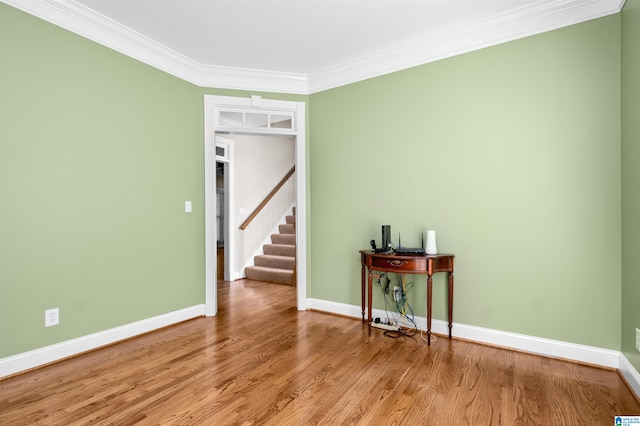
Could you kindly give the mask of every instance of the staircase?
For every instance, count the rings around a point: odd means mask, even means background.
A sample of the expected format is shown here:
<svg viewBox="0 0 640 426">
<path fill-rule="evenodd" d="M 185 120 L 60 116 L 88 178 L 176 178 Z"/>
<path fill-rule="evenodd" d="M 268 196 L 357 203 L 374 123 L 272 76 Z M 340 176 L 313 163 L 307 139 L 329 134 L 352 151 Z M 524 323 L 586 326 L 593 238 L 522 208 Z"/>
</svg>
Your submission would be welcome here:
<svg viewBox="0 0 640 426">
<path fill-rule="evenodd" d="M 245 272 L 246 278 L 250 279 L 294 286 L 296 285 L 295 275 L 296 257 L 295 207 L 294 206 L 293 215 L 286 216 L 286 224 L 279 225 L 279 233 L 271 235 L 271 244 L 265 244 L 263 247 L 263 255 L 255 255 L 254 260 L 255 266 L 246 267 Z"/>
</svg>

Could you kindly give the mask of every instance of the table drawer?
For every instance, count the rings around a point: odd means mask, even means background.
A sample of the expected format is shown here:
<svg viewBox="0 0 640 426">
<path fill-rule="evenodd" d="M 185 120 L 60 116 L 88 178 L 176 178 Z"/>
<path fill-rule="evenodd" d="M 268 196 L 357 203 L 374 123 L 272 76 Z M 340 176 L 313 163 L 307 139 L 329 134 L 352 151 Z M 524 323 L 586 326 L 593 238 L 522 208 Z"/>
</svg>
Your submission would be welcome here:
<svg viewBox="0 0 640 426">
<path fill-rule="evenodd" d="M 414 271 L 413 272 L 425 274 L 427 269 L 427 259 L 424 257 L 415 257 L 415 258 L 404 256 L 405 257 L 389 258 L 388 256 L 384 257 L 377 257 L 373 256 L 371 260 L 371 268 L 377 270 L 381 270 L 389 272 L 399 271 L 406 272 Z"/>
</svg>

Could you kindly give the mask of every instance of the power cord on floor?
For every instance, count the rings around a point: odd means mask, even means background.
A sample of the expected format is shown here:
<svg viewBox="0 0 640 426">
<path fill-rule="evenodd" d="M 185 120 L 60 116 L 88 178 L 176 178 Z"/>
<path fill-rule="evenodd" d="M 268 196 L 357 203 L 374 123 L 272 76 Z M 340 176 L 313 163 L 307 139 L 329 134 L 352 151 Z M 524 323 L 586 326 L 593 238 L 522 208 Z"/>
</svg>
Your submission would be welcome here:
<svg viewBox="0 0 640 426">
<path fill-rule="evenodd" d="M 424 340 L 425 342 L 429 342 L 429 340 L 424 334 L 424 330 L 420 330 L 420 335 L 423 341 Z M 432 333 L 431 335 L 431 339 L 430 339 L 432 343 L 436 341 L 437 341 L 437 337 Z"/>
</svg>

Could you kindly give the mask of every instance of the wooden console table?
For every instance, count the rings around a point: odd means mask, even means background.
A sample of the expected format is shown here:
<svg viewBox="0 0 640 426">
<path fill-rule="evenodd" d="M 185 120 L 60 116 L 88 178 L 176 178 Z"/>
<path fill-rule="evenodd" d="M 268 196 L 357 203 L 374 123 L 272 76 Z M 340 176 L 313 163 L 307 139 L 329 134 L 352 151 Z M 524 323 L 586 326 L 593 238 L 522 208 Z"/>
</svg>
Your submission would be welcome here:
<svg viewBox="0 0 640 426">
<path fill-rule="evenodd" d="M 454 265 L 454 254 L 420 255 L 400 255 L 393 253 L 376 253 L 370 250 L 360 250 L 362 267 L 361 278 L 362 304 L 362 321 L 365 322 L 365 298 L 367 309 L 367 315 L 366 319 L 370 328 L 372 319 L 372 285 L 373 279 L 372 270 L 402 274 L 412 274 L 427 275 L 427 341 L 430 346 L 432 311 L 432 277 L 435 272 L 448 272 L 448 315 L 449 339 L 451 337 L 453 310 L 453 299 L 454 279 L 453 275 Z M 369 282 L 365 287 L 365 280 Z"/>
</svg>

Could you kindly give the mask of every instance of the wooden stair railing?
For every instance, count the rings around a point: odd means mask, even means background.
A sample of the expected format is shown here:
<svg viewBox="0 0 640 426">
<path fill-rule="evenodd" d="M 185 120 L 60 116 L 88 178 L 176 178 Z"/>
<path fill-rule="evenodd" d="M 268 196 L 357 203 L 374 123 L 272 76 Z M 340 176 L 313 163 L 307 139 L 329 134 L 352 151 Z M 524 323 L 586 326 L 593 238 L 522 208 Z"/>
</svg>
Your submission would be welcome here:
<svg viewBox="0 0 640 426">
<path fill-rule="evenodd" d="M 295 172 L 295 165 L 266 197 L 247 218 L 239 228 L 244 231 L 253 220 L 282 187 Z"/>
</svg>

